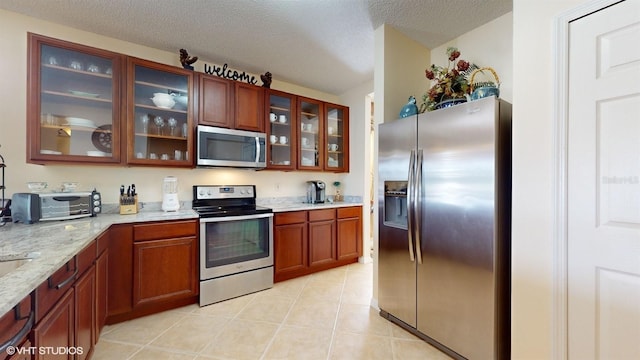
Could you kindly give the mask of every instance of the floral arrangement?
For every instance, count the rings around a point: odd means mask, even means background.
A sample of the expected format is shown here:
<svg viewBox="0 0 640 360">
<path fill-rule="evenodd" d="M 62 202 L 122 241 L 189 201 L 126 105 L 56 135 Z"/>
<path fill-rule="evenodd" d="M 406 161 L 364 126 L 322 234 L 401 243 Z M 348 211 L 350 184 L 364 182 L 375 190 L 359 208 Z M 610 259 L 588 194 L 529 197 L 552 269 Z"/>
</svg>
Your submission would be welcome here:
<svg viewBox="0 0 640 360">
<path fill-rule="evenodd" d="M 466 99 L 466 95 L 470 94 L 470 86 L 468 76 L 479 67 L 465 60 L 459 59 L 460 55 L 460 51 L 454 47 L 449 47 L 446 51 L 448 58 L 448 63 L 446 68 L 433 64 L 425 70 L 425 74 L 426 78 L 432 81 L 433 85 L 422 97 L 423 102 L 420 107 L 420 112 L 436 110 L 436 105 L 443 101 L 451 99 Z"/>
</svg>

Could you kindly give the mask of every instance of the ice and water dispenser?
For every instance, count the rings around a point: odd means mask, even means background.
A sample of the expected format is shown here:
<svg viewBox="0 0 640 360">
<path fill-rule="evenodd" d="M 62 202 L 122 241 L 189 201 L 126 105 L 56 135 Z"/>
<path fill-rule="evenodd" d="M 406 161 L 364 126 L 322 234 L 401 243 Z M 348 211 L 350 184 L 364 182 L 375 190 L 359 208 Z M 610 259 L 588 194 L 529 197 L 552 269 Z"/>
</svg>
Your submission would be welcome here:
<svg viewBox="0 0 640 360">
<path fill-rule="evenodd" d="M 384 225 L 403 229 L 407 229 L 407 181 L 384 181 Z"/>
</svg>

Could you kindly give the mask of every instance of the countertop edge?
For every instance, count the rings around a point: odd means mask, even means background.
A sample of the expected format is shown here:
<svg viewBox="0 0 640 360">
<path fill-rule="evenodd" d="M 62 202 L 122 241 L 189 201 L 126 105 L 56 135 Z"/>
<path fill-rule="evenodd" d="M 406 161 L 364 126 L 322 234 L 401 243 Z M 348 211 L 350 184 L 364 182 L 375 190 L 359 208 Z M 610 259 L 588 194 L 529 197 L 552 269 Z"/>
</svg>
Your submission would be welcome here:
<svg viewBox="0 0 640 360">
<path fill-rule="evenodd" d="M 180 210 L 176 212 L 141 212 L 133 215 L 101 214 L 96 217 L 54 222 L 42 222 L 30 225 L 22 224 L 7 224 L 0 229 L 0 253 L 13 253 L 37 252 L 41 255 L 14 270 L 0 277 L 0 316 L 4 315 L 56 271 L 107 230 L 113 224 L 132 224 L 144 222 L 186 220 L 199 218 L 194 210 Z"/>
</svg>

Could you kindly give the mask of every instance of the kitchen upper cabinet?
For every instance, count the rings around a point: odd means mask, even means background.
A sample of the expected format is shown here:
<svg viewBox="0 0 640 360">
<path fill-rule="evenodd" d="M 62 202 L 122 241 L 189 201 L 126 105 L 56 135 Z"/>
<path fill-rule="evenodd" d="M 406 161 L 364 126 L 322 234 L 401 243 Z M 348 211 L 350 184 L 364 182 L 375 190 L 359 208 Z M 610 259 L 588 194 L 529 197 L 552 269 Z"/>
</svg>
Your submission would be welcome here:
<svg viewBox="0 0 640 360">
<path fill-rule="evenodd" d="M 260 132 L 264 132 L 264 88 L 246 83 L 239 82 L 235 82 L 235 128 L 244 130 Z"/>
<path fill-rule="evenodd" d="M 298 97 L 297 108 L 298 113 L 297 116 L 300 130 L 297 143 L 298 151 L 298 169 L 303 170 L 323 170 L 324 164 L 323 150 L 325 141 L 324 134 L 325 119 L 324 114 L 324 107 L 321 101 L 302 97 Z"/>
<path fill-rule="evenodd" d="M 28 40 L 27 162 L 41 164 L 54 163 L 121 163 L 121 109 L 123 108 L 121 87 L 123 56 L 116 53 L 29 33 Z"/>
<path fill-rule="evenodd" d="M 268 169 L 294 170 L 297 164 L 296 149 L 298 131 L 297 120 L 296 104 L 297 96 L 290 94 L 270 89 L 266 91 L 266 112 L 268 119 L 266 131 L 269 141 L 267 156 L 268 161 L 267 166 Z"/>
<path fill-rule="evenodd" d="M 324 136 L 326 140 L 325 154 L 324 167 L 326 171 L 339 172 L 349 172 L 349 108 L 344 106 L 325 103 L 325 131 Z"/>
<path fill-rule="evenodd" d="M 127 163 L 141 165 L 192 167 L 189 152 L 192 148 L 193 137 L 192 128 L 193 115 L 191 102 L 193 92 L 194 76 L 192 71 L 135 58 L 127 57 L 127 72 L 129 80 L 127 86 L 128 101 L 127 112 Z"/>
<path fill-rule="evenodd" d="M 264 88 L 253 85 L 229 80 L 212 75 L 201 74 L 198 78 L 199 82 L 199 103 L 198 124 L 251 131 L 262 132 L 264 128 Z"/>
<path fill-rule="evenodd" d="M 199 84 L 199 101 L 198 124 L 228 128 L 233 128 L 233 94 L 234 88 L 232 83 L 225 79 L 216 76 L 201 74 L 198 76 Z"/>
</svg>

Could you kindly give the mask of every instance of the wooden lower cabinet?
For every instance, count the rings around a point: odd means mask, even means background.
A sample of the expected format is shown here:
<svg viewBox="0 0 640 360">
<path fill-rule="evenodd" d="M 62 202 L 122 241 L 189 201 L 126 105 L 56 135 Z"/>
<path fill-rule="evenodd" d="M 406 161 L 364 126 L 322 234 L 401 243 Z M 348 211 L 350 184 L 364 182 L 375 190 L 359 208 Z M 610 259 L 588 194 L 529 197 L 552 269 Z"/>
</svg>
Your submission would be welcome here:
<svg viewBox="0 0 640 360">
<path fill-rule="evenodd" d="M 63 354 L 58 351 L 54 352 L 53 349 L 69 349 L 74 346 L 75 338 L 74 334 L 75 330 L 75 312 L 74 289 L 70 288 L 51 309 L 36 326 L 33 331 L 33 341 L 36 348 L 35 355 L 35 359 L 73 359 L 73 355 L 68 353 Z M 39 349 L 47 349 L 49 347 L 53 351 L 39 351 Z"/>
<path fill-rule="evenodd" d="M 106 323 L 111 324 L 198 302 L 199 287 L 198 272 L 198 219 L 156 222 L 111 226 L 108 253 L 109 260 L 107 276 L 108 310 Z"/>
<path fill-rule="evenodd" d="M 358 207 L 337 208 L 337 242 L 338 260 L 351 259 L 356 259 L 363 255 L 362 244 L 362 221 L 361 219 L 362 207 L 356 206 Z"/>
<path fill-rule="evenodd" d="M 96 336 L 95 341 L 97 343 L 100 334 L 105 325 L 108 311 L 107 303 L 108 293 L 108 250 L 105 249 L 98 257 L 95 264 L 95 272 L 96 284 L 95 288 L 96 304 L 95 314 L 96 314 L 95 332 Z"/>
<path fill-rule="evenodd" d="M 362 254 L 361 206 L 343 208 L 334 208 L 317 210 L 284 212 L 276 213 L 274 223 L 274 281 L 277 282 L 356 262 Z"/>
<path fill-rule="evenodd" d="M 31 343 L 29 340 L 29 334 L 31 333 L 35 319 L 35 314 L 32 308 L 32 293 L 26 297 L 11 310 L 0 318 L 0 347 L 9 346 L 13 346 L 18 350 L 10 357 L 6 351 L 0 351 L 0 359 L 21 360 L 31 359 Z"/>
<path fill-rule="evenodd" d="M 155 302 L 189 297 L 197 295 L 198 284 L 193 274 L 197 272 L 197 242 L 195 237 L 146 241 L 134 243 L 133 286 L 133 301 L 134 309 L 139 306 Z"/>
<path fill-rule="evenodd" d="M 76 355 L 75 359 L 78 360 L 88 359 L 91 355 L 93 351 L 93 346 L 96 342 L 96 302 L 95 287 L 96 283 L 95 276 L 95 266 L 92 266 L 88 271 L 77 280 L 74 286 L 75 304 L 75 339 L 74 346 L 83 350 Z"/>
<path fill-rule="evenodd" d="M 96 327 L 96 274 L 95 270 L 96 248 L 96 241 L 93 241 L 63 267 L 57 271 L 37 288 L 35 294 L 36 301 L 35 310 L 37 323 L 33 331 L 33 345 L 35 349 L 35 359 L 72 359 L 81 360 L 90 358 L 97 338 Z"/>
<path fill-rule="evenodd" d="M 327 220 L 311 221 L 308 223 L 309 239 L 309 267 L 314 268 L 332 263 L 336 260 L 336 246 L 335 217 Z M 330 212 L 335 216 L 335 210 Z"/>
<path fill-rule="evenodd" d="M 274 226 L 274 273 L 275 279 L 291 276 L 292 277 L 299 276 L 298 273 L 304 273 L 308 265 L 308 252 L 307 227 L 306 222 Z M 275 214 L 276 218 L 280 214 Z"/>
</svg>

